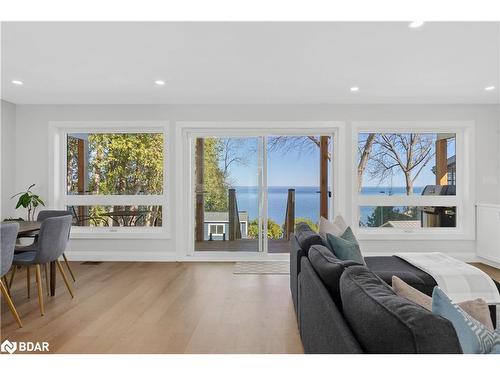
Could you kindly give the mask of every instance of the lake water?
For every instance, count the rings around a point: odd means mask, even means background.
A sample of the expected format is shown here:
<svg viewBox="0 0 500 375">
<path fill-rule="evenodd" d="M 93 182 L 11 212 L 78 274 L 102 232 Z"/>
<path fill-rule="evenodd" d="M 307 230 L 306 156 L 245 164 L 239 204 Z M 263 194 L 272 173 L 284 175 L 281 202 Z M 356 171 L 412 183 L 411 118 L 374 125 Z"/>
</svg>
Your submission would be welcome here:
<svg viewBox="0 0 500 375">
<path fill-rule="evenodd" d="M 294 187 L 295 191 L 296 218 L 309 218 L 314 222 L 318 222 L 319 214 L 319 187 Z M 281 187 L 273 186 L 268 188 L 268 217 L 279 224 L 283 224 L 285 220 L 286 206 L 289 187 Z M 237 201 L 239 211 L 247 211 L 249 215 L 249 219 L 252 220 L 258 217 L 258 187 L 252 186 L 250 187 L 235 187 L 236 191 Z M 404 187 L 365 187 L 361 193 L 365 195 L 402 195 L 406 194 Z M 361 220 L 365 221 L 368 215 L 373 211 L 369 208 L 362 208 L 361 215 Z M 423 187 L 414 187 L 414 194 L 419 195 L 423 191 Z"/>
</svg>

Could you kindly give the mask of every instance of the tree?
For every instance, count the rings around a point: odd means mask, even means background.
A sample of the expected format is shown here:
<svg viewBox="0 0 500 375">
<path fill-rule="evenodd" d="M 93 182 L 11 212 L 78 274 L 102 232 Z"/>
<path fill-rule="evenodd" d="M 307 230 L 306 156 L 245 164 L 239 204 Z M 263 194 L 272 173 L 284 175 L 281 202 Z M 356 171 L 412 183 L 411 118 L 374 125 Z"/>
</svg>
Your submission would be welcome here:
<svg viewBox="0 0 500 375">
<path fill-rule="evenodd" d="M 307 218 L 297 217 L 299 218 L 295 218 L 295 227 L 298 223 L 302 223 L 300 222 L 307 224 L 313 231 L 318 232 L 319 230 L 319 228 L 318 223 L 313 222 L 311 219 Z M 285 224 L 284 223 L 283 226 L 283 230 L 285 226 Z"/>
<path fill-rule="evenodd" d="M 94 194 L 118 194 L 126 195 L 149 194 L 163 194 L 163 162 L 164 150 L 163 134 L 157 133 L 130 134 L 126 133 L 90 133 L 87 138 L 88 150 L 88 165 L 84 178 L 88 179 L 88 192 Z M 83 156 L 78 154 L 78 138 L 68 136 L 68 190 L 74 193 L 78 193 L 78 158 Z M 142 219 L 143 225 L 157 225 L 161 220 L 161 206 L 141 206 L 127 205 L 125 206 L 114 206 L 113 210 L 137 210 L 148 211 Z M 88 215 L 92 217 L 100 217 L 103 213 L 111 211 L 109 207 L 100 206 L 94 206 L 89 209 Z M 115 219 L 112 225 L 118 225 Z"/>
<path fill-rule="evenodd" d="M 204 138 L 204 188 L 205 192 L 204 197 L 206 211 L 219 212 L 223 212 L 228 210 L 228 187 L 229 189 L 228 177 L 221 166 L 221 161 L 224 149 L 223 142 L 218 138 Z"/>
<path fill-rule="evenodd" d="M 375 150 L 370 156 L 368 162 L 368 170 L 371 178 L 376 178 L 382 181 L 400 172 L 404 173 L 406 188 L 406 194 L 410 196 L 413 192 L 413 186 L 416 179 L 424 168 L 434 156 L 435 152 L 432 146 L 434 141 L 431 135 L 411 133 L 382 133 L 375 136 L 374 145 Z"/>
<path fill-rule="evenodd" d="M 268 219 L 267 228 L 267 237 L 271 239 L 283 239 L 283 231 L 280 225 L 271 219 Z M 259 232 L 259 222 L 257 218 L 249 222 L 248 231 L 248 237 L 252 239 L 257 239 Z"/>
<path fill-rule="evenodd" d="M 388 222 L 389 221 L 399 221 L 418 220 L 418 212 L 415 208 L 409 207 L 405 207 L 379 206 L 374 209 L 372 214 L 367 218 L 366 227 L 379 227 Z"/>
<path fill-rule="evenodd" d="M 279 136 L 275 137 L 271 137 L 269 140 L 268 148 L 270 152 L 280 151 L 285 154 L 291 151 L 311 152 L 320 147 L 320 137 L 316 136 Z M 369 133 L 366 138 L 359 142 L 358 149 L 360 157 L 358 163 L 358 190 L 361 191 L 364 173 L 371 155 L 375 138 L 375 133 Z M 331 160 L 331 155 L 329 152 L 328 156 L 328 160 Z"/>
</svg>

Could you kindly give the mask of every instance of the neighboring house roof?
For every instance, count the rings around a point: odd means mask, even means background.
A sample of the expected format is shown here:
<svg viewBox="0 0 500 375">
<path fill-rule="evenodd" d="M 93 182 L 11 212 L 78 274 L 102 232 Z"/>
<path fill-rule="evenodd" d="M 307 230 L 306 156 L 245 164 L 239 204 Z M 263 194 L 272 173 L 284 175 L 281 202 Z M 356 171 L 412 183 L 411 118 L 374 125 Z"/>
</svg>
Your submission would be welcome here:
<svg viewBox="0 0 500 375">
<path fill-rule="evenodd" d="M 418 220 L 404 221 L 396 221 L 390 220 L 383 224 L 381 227 L 390 227 L 400 229 L 411 229 L 420 228 L 422 223 Z"/>
<path fill-rule="evenodd" d="M 229 221 L 228 212 L 205 212 L 204 217 L 204 222 L 227 222 Z M 239 211 L 239 216 L 240 222 L 248 222 L 248 215 L 247 211 Z"/>
</svg>

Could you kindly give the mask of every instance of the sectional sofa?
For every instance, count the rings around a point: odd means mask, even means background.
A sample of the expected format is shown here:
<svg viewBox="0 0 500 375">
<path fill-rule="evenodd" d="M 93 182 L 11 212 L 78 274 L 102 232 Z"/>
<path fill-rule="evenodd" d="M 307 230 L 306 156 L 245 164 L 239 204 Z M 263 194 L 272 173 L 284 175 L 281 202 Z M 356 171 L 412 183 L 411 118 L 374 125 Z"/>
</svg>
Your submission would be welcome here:
<svg viewBox="0 0 500 375">
<path fill-rule="evenodd" d="M 350 261 L 339 261 L 324 245 L 320 236 L 312 233 L 309 227 L 299 226 L 290 241 L 290 287 L 301 338 L 306 353 L 444 353 L 457 354 L 462 352 L 455 330 L 449 321 L 395 294 L 390 286 L 392 275 L 397 276 L 410 285 L 426 294 L 431 295 L 436 282 L 431 276 L 401 259 L 396 257 L 365 257 L 366 267 Z"/>
</svg>

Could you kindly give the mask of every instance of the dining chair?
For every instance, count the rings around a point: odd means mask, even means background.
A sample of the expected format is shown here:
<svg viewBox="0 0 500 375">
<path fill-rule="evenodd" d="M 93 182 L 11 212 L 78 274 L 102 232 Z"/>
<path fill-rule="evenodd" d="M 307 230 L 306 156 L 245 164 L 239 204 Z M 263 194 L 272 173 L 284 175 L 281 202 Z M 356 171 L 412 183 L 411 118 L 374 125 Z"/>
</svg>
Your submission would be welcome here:
<svg viewBox="0 0 500 375">
<path fill-rule="evenodd" d="M 19 327 L 22 328 L 22 323 L 10 295 L 10 291 L 5 276 L 12 266 L 14 254 L 15 245 L 19 228 L 19 223 L 2 223 L 0 226 L 0 243 L 1 249 L 0 258 L 0 286 L 1 292 Z"/>
<path fill-rule="evenodd" d="M 61 216 L 72 215 L 71 211 L 65 210 L 43 210 L 38 213 L 37 217 L 37 221 L 41 222 L 48 218 Z M 63 253 L 62 256 L 66 266 L 70 274 L 73 281 L 77 281 L 65 253 Z M 49 294 L 49 283 L 48 268 L 47 264 L 44 264 L 44 271 L 46 283 L 47 291 L 48 296 Z M 31 278 L 30 269 L 31 268 L 27 267 L 27 278 L 28 298 L 30 298 L 30 294 Z M 16 253 L 23 251 L 27 251 L 30 249 L 25 246 L 16 246 Z M 13 268 L 9 284 L 10 287 L 13 282 L 16 271 L 16 268 Z M 38 239 L 38 234 L 34 236 L 25 236 L 30 238 L 34 238 L 35 243 Z M 70 231 L 68 231 L 68 238 L 70 234 Z"/>
<path fill-rule="evenodd" d="M 68 241 L 68 233 L 71 226 L 72 218 L 71 214 L 66 216 L 52 217 L 42 221 L 37 241 L 30 245 L 25 247 L 22 252 L 15 253 L 14 256 L 13 264 L 19 266 L 35 266 L 38 297 L 40 311 L 42 316 L 44 315 L 43 292 L 41 277 L 41 265 L 56 262 L 57 267 L 72 298 L 74 295 L 59 258 L 65 251 Z"/>
<path fill-rule="evenodd" d="M 66 210 L 44 210 L 39 212 L 37 216 L 37 221 L 43 221 L 48 218 L 55 217 L 70 215 L 72 215 L 70 211 Z M 65 254 L 64 252 L 62 256 L 66 266 L 74 282 L 76 279 Z M 71 227 L 70 225 L 70 229 L 68 232 L 68 238 L 69 238 Z"/>
</svg>

